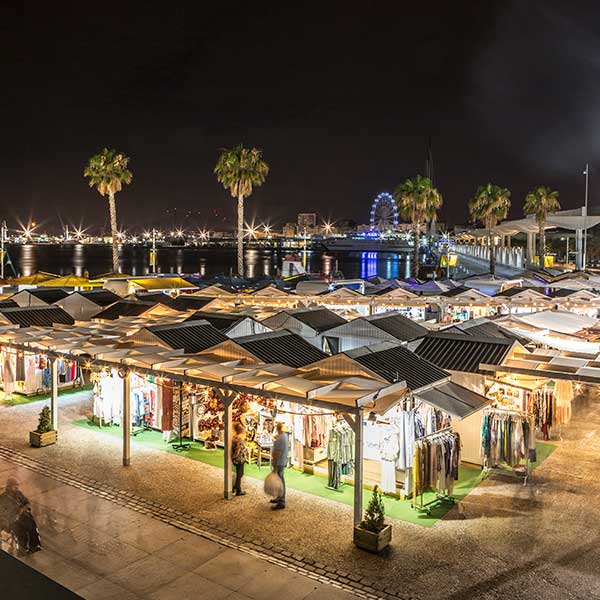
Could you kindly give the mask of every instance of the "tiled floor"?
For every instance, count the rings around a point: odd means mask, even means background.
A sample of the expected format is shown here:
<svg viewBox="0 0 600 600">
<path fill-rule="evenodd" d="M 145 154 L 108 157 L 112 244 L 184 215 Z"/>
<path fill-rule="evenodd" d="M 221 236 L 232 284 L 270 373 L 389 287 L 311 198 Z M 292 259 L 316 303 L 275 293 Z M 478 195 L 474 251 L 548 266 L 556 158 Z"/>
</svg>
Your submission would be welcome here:
<svg viewBox="0 0 600 600">
<path fill-rule="evenodd" d="M 97 600 L 149 598 L 153 600 L 204 600 L 267 600 L 273 598 L 291 600 L 312 599 L 349 600 L 354 597 L 349 593 L 326 585 L 238 550 L 226 547 L 174 527 L 3 460 L 0 460 L 0 490 L 10 476 L 16 478 L 24 494 L 29 498 L 42 537 L 43 551 L 19 558 L 25 563 L 84 598 Z M 10 550 L 4 540 L 2 550 Z"/>
</svg>

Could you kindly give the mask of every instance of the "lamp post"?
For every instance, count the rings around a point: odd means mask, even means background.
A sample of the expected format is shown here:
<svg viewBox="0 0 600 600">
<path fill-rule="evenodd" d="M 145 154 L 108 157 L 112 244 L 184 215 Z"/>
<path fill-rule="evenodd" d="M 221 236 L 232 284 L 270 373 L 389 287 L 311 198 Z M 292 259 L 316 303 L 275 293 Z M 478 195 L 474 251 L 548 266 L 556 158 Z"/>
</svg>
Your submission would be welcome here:
<svg viewBox="0 0 600 600">
<path fill-rule="evenodd" d="M 589 165 L 590 164 L 586 163 L 586 167 L 584 172 L 585 178 L 585 194 L 584 213 L 583 250 L 582 270 L 586 270 L 587 256 L 587 224 L 588 202 L 589 178 Z"/>
</svg>

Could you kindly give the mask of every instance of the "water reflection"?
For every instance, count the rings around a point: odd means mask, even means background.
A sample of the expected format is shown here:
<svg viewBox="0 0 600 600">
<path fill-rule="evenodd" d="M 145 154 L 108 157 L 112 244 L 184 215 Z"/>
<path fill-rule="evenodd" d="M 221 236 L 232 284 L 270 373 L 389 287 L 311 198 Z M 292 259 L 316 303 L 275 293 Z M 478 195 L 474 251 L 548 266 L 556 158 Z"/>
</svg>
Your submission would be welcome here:
<svg viewBox="0 0 600 600">
<path fill-rule="evenodd" d="M 28 245 L 11 245 L 8 249 L 17 273 L 21 275 L 30 275 L 38 271 L 46 271 L 63 275 L 74 273 L 82 276 L 86 271 L 93 276 L 112 271 L 112 248 L 108 245 Z M 313 250 L 306 253 L 307 269 L 310 273 L 331 275 L 337 270 L 347 278 L 380 276 L 385 278 L 410 277 L 410 257 L 406 255 L 372 253 L 330 254 L 320 250 Z M 198 274 L 202 276 L 212 276 L 236 272 L 236 248 L 179 248 L 162 247 L 158 249 L 156 272 L 161 274 L 174 273 Z M 280 270 L 283 257 L 293 253 L 279 250 L 247 248 L 244 255 L 246 273 L 248 277 L 276 275 Z M 121 248 L 120 271 L 138 277 L 152 272 L 149 262 L 150 248 L 125 246 Z"/>
<path fill-rule="evenodd" d="M 83 276 L 83 271 L 85 266 L 84 247 L 82 244 L 74 244 L 73 262 L 74 272 L 76 276 Z"/>
</svg>

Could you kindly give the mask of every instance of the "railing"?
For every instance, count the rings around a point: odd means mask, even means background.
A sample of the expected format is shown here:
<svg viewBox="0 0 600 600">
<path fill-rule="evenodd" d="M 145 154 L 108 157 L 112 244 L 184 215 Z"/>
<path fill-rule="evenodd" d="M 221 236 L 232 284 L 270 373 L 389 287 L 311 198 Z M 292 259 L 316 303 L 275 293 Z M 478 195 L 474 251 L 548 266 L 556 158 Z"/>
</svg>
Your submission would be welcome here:
<svg viewBox="0 0 600 600">
<path fill-rule="evenodd" d="M 523 248 L 514 248 L 494 246 L 496 261 L 497 264 L 519 269 L 520 268 L 525 268 L 526 261 Z M 457 245 L 455 249 L 457 253 L 485 261 L 489 262 L 490 256 L 490 247 L 477 245 Z"/>
</svg>

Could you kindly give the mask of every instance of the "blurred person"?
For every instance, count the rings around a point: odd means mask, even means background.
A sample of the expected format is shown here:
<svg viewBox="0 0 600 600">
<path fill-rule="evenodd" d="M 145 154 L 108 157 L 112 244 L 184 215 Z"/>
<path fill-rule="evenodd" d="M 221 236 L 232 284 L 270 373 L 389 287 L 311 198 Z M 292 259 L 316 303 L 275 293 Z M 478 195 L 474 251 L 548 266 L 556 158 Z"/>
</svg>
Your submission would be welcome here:
<svg viewBox="0 0 600 600">
<path fill-rule="evenodd" d="M 244 467 L 247 460 L 247 451 L 245 443 L 245 430 L 244 426 L 241 422 L 237 421 L 234 424 L 234 435 L 232 441 L 232 461 L 236 470 L 236 476 L 233 491 L 236 496 L 242 496 L 246 493 L 241 489 L 242 480 L 244 473 Z"/>
<path fill-rule="evenodd" d="M 284 472 L 288 462 L 288 434 L 284 430 L 284 424 L 281 422 L 277 422 L 275 427 L 277 435 L 273 443 L 271 456 L 273 469 L 281 479 L 283 485 L 282 492 L 280 496 L 269 501 L 274 504 L 274 509 L 283 509 L 286 505 L 286 490 Z"/>
</svg>

